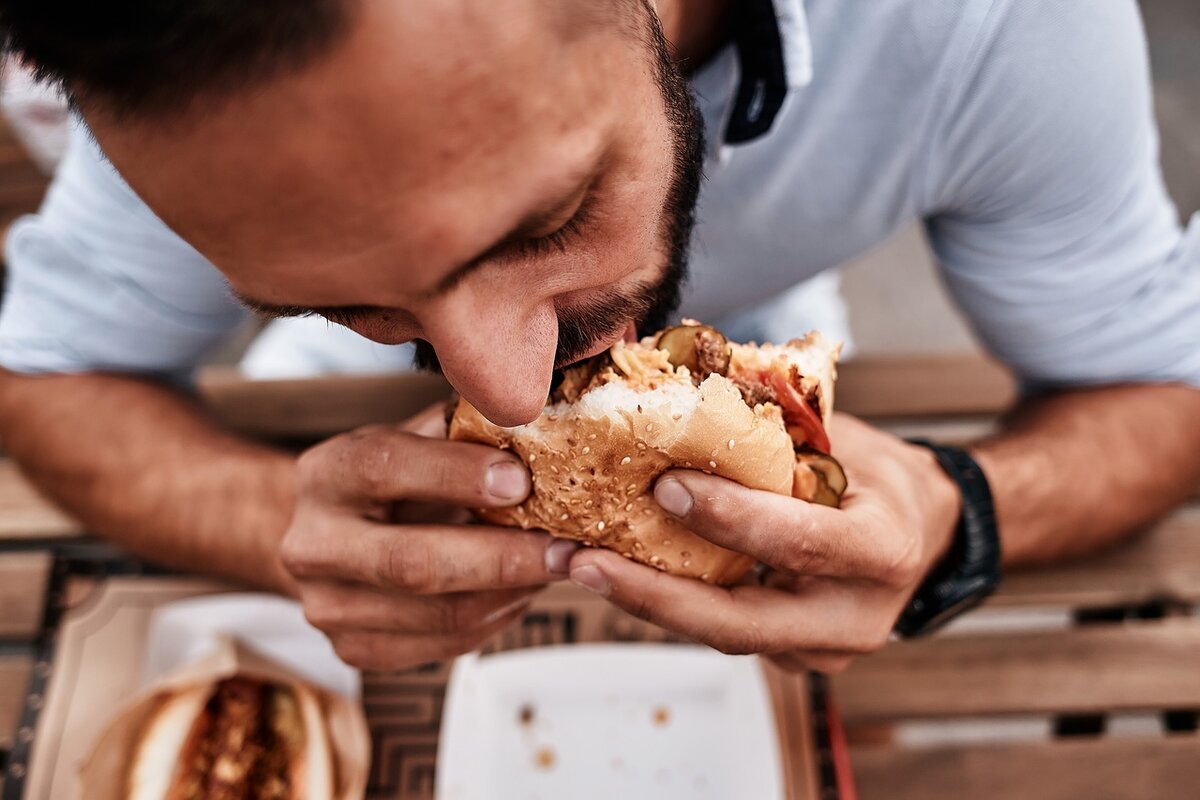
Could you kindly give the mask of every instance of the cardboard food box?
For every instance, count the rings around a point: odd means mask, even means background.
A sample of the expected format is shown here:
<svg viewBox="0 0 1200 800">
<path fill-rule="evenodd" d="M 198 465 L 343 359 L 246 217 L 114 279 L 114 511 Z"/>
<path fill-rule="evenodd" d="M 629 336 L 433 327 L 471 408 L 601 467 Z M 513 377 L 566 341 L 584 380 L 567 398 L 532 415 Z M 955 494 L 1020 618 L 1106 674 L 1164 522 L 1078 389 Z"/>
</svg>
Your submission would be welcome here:
<svg viewBox="0 0 1200 800">
<path fill-rule="evenodd" d="M 53 640 L 53 659 L 38 716 L 28 769 L 18 795 L 16 782 L 5 786 L 5 800 L 88 800 L 79 790 L 78 773 L 99 734 L 143 691 L 142 671 L 151 619 L 156 609 L 178 600 L 226 591 L 230 588 L 211 581 L 171 577 L 120 576 L 101 579 L 84 578 L 68 581 L 61 596 L 65 611 Z M 443 663 L 395 673 L 364 673 L 362 699 L 371 738 L 371 763 L 367 799 L 433 800 L 438 736 L 451 664 Z M 485 653 L 529 647 L 582 642 L 677 642 L 672 636 L 617 609 L 596 596 L 565 585 L 556 585 L 541 594 L 519 624 L 499 635 L 484 648 Z M 819 727 L 813 713 L 813 688 L 807 676 L 785 673 L 765 664 L 764 669 L 776 723 L 788 800 L 808 800 L 837 796 L 822 786 Z"/>
</svg>

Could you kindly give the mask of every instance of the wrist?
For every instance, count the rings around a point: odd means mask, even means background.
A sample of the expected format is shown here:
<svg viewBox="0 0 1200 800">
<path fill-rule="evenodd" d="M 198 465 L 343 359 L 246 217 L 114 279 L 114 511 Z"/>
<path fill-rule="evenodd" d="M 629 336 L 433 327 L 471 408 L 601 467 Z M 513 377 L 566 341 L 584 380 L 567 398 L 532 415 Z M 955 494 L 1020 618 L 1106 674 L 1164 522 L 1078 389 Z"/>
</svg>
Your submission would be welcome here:
<svg viewBox="0 0 1200 800">
<path fill-rule="evenodd" d="M 956 487 L 960 499 L 958 516 L 948 551 L 925 576 L 897 621 L 895 630 L 904 637 L 926 634 L 940 627 L 953 618 L 978 605 L 995 590 L 1001 578 L 999 536 L 990 488 L 983 470 L 970 453 L 961 448 L 941 446 L 922 440 L 910 440 L 915 444 L 928 449 Z"/>
<path fill-rule="evenodd" d="M 919 496 L 926 513 L 922 527 L 924 539 L 923 577 L 927 575 L 948 558 L 953 546 L 963 506 L 961 490 L 940 464 L 932 451 L 924 446 L 911 445 L 921 464 L 921 488 Z"/>
</svg>

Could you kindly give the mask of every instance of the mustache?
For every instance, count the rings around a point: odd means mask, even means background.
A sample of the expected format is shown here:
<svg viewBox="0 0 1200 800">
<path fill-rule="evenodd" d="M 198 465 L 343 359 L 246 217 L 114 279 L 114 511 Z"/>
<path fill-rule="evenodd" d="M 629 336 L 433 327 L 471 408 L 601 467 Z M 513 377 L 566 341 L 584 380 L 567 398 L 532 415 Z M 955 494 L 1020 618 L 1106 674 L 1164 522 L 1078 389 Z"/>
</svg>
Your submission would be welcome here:
<svg viewBox="0 0 1200 800">
<path fill-rule="evenodd" d="M 575 363 L 599 341 L 610 338 L 623 331 L 630 320 L 634 321 L 640 335 L 655 331 L 665 326 L 679 300 L 682 266 L 671 262 L 661 278 L 656 282 L 645 281 L 635 284 L 632 288 L 599 298 L 592 298 L 580 305 L 562 308 L 558 312 L 558 337 L 554 364 L 556 369 Z M 414 365 L 421 370 L 441 373 L 441 368 L 436 351 L 429 342 L 419 339 L 415 341 Z"/>
<path fill-rule="evenodd" d="M 630 320 L 639 324 L 656 305 L 660 289 L 660 283 L 643 282 L 636 285 L 632 290 L 601 298 L 589 299 L 584 305 L 559 309 L 558 339 L 555 358 L 555 368 L 560 368 L 576 362 L 599 341 L 610 338 L 623 331 Z"/>
</svg>

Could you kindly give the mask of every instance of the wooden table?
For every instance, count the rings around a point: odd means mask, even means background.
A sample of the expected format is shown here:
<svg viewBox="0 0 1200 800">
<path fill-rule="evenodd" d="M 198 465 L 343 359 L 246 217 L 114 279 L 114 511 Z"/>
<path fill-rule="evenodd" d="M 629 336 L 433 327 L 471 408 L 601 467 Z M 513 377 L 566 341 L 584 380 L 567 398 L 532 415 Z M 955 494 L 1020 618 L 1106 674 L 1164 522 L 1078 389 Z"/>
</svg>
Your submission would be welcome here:
<svg viewBox="0 0 1200 800">
<path fill-rule="evenodd" d="M 1200 783 L 1200 743 L 1194 715 L 1200 704 L 1200 505 L 1192 504 L 1145 534 L 1111 551 L 1070 565 L 1009 575 L 1000 593 L 961 625 L 929 640 L 891 645 L 879 654 L 859 661 L 832 685 L 846 721 L 860 797 L 865 799 L 958 796 L 975 798 L 1192 797 Z M 842 367 L 838 405 L 904 435 L 924 435 L 946 441 L 965 440 L 992 429 L 995 417 L 1013 398 L 1012 383 L 997 366 L 981 359 L 919 359 L 857 362 Z M 41 598 L 53 562 L 45 547 L 76 548 L 79 526 L 38 500 L 10 467 L 0 466 L 0 748 L 11 748 L 26 683 L 36 672 L 30 644 L 42 618 Z M 405 411 L 396 394 L 408 384 L 389 376 L 249 384 L 221 370 L 208 372 L 200 382 L 210 407 L 233 428 L 269 438 L 312 438 L 368 422 L 395 419 Z M 1015 720 L 1040 720 L 1050 732 L 999 745 L 932 737 L 929 730 L 966 720 L 1002 727 Z M 1135 736 L 1077 735 L 1133 711 L 1152 723 L 1159 715 L 1162 729 Z M 404 769 L 400 783 L 422 784 L 421 768 Z M 435 382 L 421 390 L 436 396 Z"/>
</svg>

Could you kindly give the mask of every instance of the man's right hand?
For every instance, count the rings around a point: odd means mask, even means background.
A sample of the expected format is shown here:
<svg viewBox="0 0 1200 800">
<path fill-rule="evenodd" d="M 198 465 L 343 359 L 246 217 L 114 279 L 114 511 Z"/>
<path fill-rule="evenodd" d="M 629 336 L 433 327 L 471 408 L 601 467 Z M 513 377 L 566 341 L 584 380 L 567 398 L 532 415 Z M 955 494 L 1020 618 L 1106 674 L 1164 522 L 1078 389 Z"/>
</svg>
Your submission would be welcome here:
<svg viewBox="0 0 1200 800">
<path fill-rule="evenodd" d="M 463 508 L 515 505 L 531 490 L 525 466 L 511 454 L 479 445 L 432 438 L 428 415 L 402 426 L 371 426 L 333 438 L 306 451 L 298 461 L 295 515 L 280 548 L 281 562 L 296 582 L 307 620 L 327 634 L 340 658 L 359 668 L 389 670 L 442 659 L 469 651 L 518 618 L 540 587 L 564 577 L 576 544 L 537 533 L 467 524 Z"/>
</svg>

